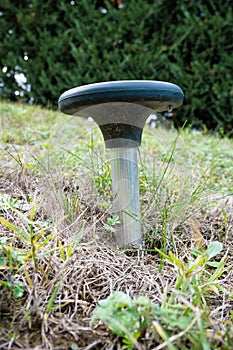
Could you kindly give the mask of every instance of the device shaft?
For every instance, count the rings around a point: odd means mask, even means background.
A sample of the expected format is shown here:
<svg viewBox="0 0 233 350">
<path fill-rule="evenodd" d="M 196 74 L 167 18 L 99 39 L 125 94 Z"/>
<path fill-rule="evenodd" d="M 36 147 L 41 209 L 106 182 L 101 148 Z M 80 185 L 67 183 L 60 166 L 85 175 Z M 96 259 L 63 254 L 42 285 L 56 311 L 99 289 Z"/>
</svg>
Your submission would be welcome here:
<svg viewBox="0 0 233 350">
<path fill-rule="evenodd" d="M 130 247 L 131 245 L 141 247 L 142 243 L 141 231 L 140 212 L 139 187 L 138 176 L 138 167 L 137 154 L 138 150 L 137 147 L 123 147 L 119 148 L 114 148 L 110 149 L 110 157 L 112 173 L 113 206 L 113 214 L 119 216 L 120 222 L 116 227 L 115 239 L 118 246 L 121 247 Z"/>
</svg>

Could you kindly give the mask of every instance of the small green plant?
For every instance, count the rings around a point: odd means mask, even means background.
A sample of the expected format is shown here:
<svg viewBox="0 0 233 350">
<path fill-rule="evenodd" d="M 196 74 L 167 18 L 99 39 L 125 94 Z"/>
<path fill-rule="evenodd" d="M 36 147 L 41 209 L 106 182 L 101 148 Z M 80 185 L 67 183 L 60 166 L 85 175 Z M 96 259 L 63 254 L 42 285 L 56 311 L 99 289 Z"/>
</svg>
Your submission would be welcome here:
<svg viewBox="0 0 233 350">
<path fill-rule="evenodd" d="M 196 249 L 191 251 L 195 258 L 194 260 L 190 255 L 190 260 L 186 262 L 176 256 L 170 251 L 166 254 L 162 251 L 156 248 L 154 249 L 159 252 L 159 254 L 173 265 L 177 271 L 177 278 L 174 289 L 168 301 L 168 303 L 172 305 L 178 293 L 182 292 L 192 297 L 192 301 L 193 305 L 204 305 L 203 298 L 208 297 L 212 291 L 217 294 L 221 291 L 226 292 L 219 283 L 218 278 L 225 272 L 224 264 L 226 260 L 227 252 L 220 261 L 212 261 L 212 259 L 222 251 L 222 244 L 219 242 L 211 242 L 204 252 L 200 252 Z"/>
<path fill-rule="evenodd" d="M 114 226 L 117 224 L 121 223 L 120 222 L 119 216 L 115 215 L 111 217 L 108 217 L 107 219 L 107 223 L 106 223 L 102 226 L 107 230 L 111 232 L 115 233 L 116 230 Z"/>
<path fill-rule="evenodd" d="M 56 236 L 52 235 L 48 235 L 47 237 L 43 238 L 45 234 L 53 225 L 48 225 L 48 222 L 44 222 L 33 220 L 34 212 L 34 208 L 32 211 L 29 219 L 17 210 L 13 209 L 16 211 L 23 221 L 25 230 L 23 230 L 15 225 L 4 218 L 0 216 L 0 223 L 9 229 L 15 232 L 17 237 L 28 244 L 30 250 L 25 254 L 24 261 L 32 259 L 34 264 L 35 270 L 37 270 L 38 266 L 37 262 L 38 260 L 38 251 L 48 243 L 52 239 Z"/>
<path fill-rule="evenodd" d="M 13 207 L 14 208 L 24 211 L 30 210 L 33 204 L 32 202 L 17 198 L 14 198 L 7 194 L 4 194 L 0 193 L 0 210 L 7 210 Z"/>
<path fill-rule="evenodd" d="M 15 279 L 13 275 L 17 274 L 23 264 L 23 259 L 25 258 L 25 254 L 23 250 L 13 247 L 11 241 L 6 237 L 2 237 L 0 240 L 0 270 L 8 271 L 8 278 L 5 280 L 0 280 L 0 284 L 3 290 L 7 290 L 11 292 L 14 298 L 18 299 L 22 297 L 24 293 L 24 283 Z"/>
<path fill-rule="evenodd" d="M 112 186 L 111 173 L 110 164 L 108 163 L 103 163 L 99 165 L 99 169 L 96 170 L 94 176 L 94 180 L 99 193 L 106 196 L 106 193 L 111 199 L 111 184 Z"/>
<path fill-rule="evenodd" d="M 142 349 L 137 341 L 147 332 L 152 332 L 154 335 L 155 344 L 162 344 L 173 350 L 178 349 L 172 344 L 185 335 L 185 342 L 196 348 L 206 350 L 211 349 L 210 341 L 204 330 L 205 323 L 209 322 L 209 316 L 205 309 L 207 304 L 206 299 L 213 293 L 218 293 L 225 290 L 219 285 L 218 280 L 224 271 L 224 263 L 226 259 L 226 253 L 220 261 L 212 261 L 212 259 L 222 251 L 222 244 L 218 242 L 212 242 L 208 247 L 205 252 L 201 253 L 197 251 L 191 252 L 197 257 L 186 263 L 180 258 L 176 257 L 171 251 L 167 254 L 157 249 L 158 252 L 177 269 L 177 279 L 174 288 L 168 297 L 166 292 L 161 306 L 151 302 L 147 297 L 141 296 L 135 299 L 131 298 L 123 292 L 115 292 L 106 299 L 101 301 L 94 311 L 92 319 L 92 323 L 98 319 L 105 323 L 111 331 L 122 339 L 123 349 Z M 201 343 L 200 347 L 196 346 Z"/>
<path fill-rule="evenodd" d="M 16 270 L 21 267 L 23 263 L 23 259 L 25 258 L 25 252 L 21 249 L 12 246 L 12 244 L 10 241 L 10 239 L 4 236 L 0 238 L 0 265 L 1 269 L 7 268 L 10 271 Z"/>
<path fill-rule="evenodd" d="M 10 199 L 7 204 L 4 201 L 4 209 L 11 209 L 17 216 L 21 224 L 17 225 L 7 220 L 3 217 L 0 217 L 0 223 L 14 233 L 16 239 L 21 241 L 23 245 L 23 248 L 19 249 L 12 246 L 12 243 L 6 241 L 4 237 L 1 240 L 2 252 L 0 257 L 0 261 L 4 261 L 4 267 L 12 269 L 16 263 L 18 268 L 20 263 L 23 269 L 23 264 L 28 261 L 32 261 L 34 266 L 34 271 L 37 272 L 39 268 L 38 259 L 49 254 L 55 250 L 59 250 L 59 248 L 55 248 L 44 251 L 46 252 L 39 253 L 41 249 L 47 246 L 48 244 L 58 234 L 50 234 L 50 231 L 55 224 L 49 219 L 46 221 L 36 220 L 35 215 L 35 206 L 30 204 L 31 210 L 29 218 L 18 209 L 18 202 L 13 203 Z M 26 276 L 30 285 L 34 284 L 33 283 L 25 269 Z"/>
<path fill-rule="evenodd" d="M 129 297 L 129 296 L 122 292 L 115 292 L 106 299 L 99 302 L 99 306 L 95 310 L 92 319 L 92 324 L 95 320 L 99 319 L 106 323 L 111 331 L 115 334 L 122 338 L 123 344 L 123 349 L 133 349 L 137 343 L 137 339 L 142 335 L 150 323 L 151 322 L 152 308 L 152 304 L 148 298 L 141 296 L 134 300 Z"/>
<path fill-rule="evenodd" d="M 175 332 L 182 332 L 186 329 L 194 326 L 196 322 L 195 312 L 191 309 L 189 313 L 185 314 L 184 309 L 185 311 L 184 305 L 179 304 L 175 307 L 165 308 L 153 303 L 146 296 L 140 296 L 135 299 L 130 298 L 129 296 L 122 292 L 115 292 L 106 299 L 99 302 L 99 304 L 94 311 L 92 319 L 92 323 L 98 319 L 105 323 L 112 332 L 121 338 L 123 344 L 122 349 L 141 349 L 139 342 L 139 339 L 145 335 L 146 331 L 154 333 L 154 344 L 160 344 L 163 340 L 167 345 L 168 349 L 176 350 L 172 343 L 169 337 L 173 336 Z"/>
<path fill-rule="evenodd" d="M 0 281 L 0 285 L 4 288 L 2 289 L 5 290 L 7 289 L 11 291 L 13 296 L 15 299 L 19 299 L 23 297 L 25 289 L 24 291 L 24 288 L 25 286 L 23 282 L 19 281 L 13 281 L 15 282 L 9 281 Z"/>
</svg>

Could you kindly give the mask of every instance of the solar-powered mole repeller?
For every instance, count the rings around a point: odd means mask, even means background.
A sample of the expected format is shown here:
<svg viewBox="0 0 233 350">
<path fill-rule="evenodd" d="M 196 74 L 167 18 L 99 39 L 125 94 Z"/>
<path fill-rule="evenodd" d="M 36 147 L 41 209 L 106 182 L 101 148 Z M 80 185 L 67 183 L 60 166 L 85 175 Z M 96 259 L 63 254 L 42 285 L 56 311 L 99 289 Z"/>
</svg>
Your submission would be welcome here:
<svg viewBox="0 0 233 350">
<path fill-rule="evenodd" d="M 158 81 L 130 80 L 128 81 L 115 81 L 98 83 L 81 86 L 68 90 L 61 95 L 58 102 L 60 110 L 66 114 L 79 116 L 92 117 L 99 127 L 104 138 L 106 148 L 110 148 L 110 155 L 112 178 L 113 204 L 113 214 L 119 216 L 120 222 L 116 229 L 115 236 L 116 243 L 119 247 L 142 246 L 142 242 L 138 174 L 138 162 L 137 158 L 138 148 L 141 144 L 141 140 L 143 128 L 147 119 L 152 112 L 162 112 L 177 108 L 182 104 L 184 95 L 180 87 L 171 83 Z"/>
</svg>

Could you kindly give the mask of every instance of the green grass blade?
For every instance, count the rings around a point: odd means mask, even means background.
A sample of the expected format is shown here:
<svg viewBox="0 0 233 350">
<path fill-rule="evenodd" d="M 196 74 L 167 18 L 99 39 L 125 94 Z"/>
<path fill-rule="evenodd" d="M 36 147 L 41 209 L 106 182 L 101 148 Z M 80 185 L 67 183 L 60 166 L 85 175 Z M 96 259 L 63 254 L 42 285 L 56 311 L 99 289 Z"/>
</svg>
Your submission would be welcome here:
<svg viewBox="0 0 233 350">
<path fill-rule="evenodd" d="M 7 220 L 2 217 L 0 217 L 0 224 L 1 222 L 4 226 L 18 234 L 19 236 L 23 237 L 26 241 L 30 242 L 30 235 L 23 231 L 13 224 Z"/>
</svg>

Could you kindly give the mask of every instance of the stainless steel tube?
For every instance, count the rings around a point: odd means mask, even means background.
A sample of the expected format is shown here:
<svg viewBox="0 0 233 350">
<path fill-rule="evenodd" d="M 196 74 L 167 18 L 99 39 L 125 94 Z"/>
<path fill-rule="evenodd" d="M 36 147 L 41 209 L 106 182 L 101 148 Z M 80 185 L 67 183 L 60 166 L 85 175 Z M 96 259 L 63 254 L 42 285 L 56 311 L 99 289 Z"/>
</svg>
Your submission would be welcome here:
<svg viewBox="0 0 233 350">
<path fill-rule="evenodd" d="M 139 184 L 138 179 L 138 162 L 137 157 L 138 147 L 122 147 L 120 148 L 114 148 L 110 149 L 110 157 L 112 173 L 113 206 L 113 214 L 119 216 L 120 222 L 116 227 L 115 240 L 119 247 L 128 247 L 136 245 L 139 248 L 142 244 L 140 214 Z"/>
</svg>

